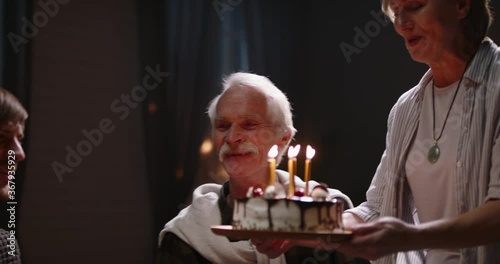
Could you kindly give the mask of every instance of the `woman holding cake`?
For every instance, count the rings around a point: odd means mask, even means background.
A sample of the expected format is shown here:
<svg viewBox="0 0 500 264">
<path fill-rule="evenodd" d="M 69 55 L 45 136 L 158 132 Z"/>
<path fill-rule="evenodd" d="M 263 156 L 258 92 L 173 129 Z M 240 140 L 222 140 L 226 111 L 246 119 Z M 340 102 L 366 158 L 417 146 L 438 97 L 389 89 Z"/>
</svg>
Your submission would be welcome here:
<svg viewBox="0 0 500 264">
<path fill-rule="evenodd" d="M 492 20 L 488 0 L 382 0 L 382 9 L 393 22 L 396 32 L 403 37 L 406 46 L 413 60 L 427 64 L 430 68 L 418 84 L 400 97 L 389 114 L 385 151 L 367 193 L 367 201 L 355 208 L 344 213 L 344 225 L 352 230 L 353 236 L 350 241 L 337 246 L 338 251 L 372 260 L 376 263 L 425 263 L 429 264 L 474 263 L 500 263 L 500 50 L 492 40 L 486 37 Z"/>
<path fill-rule="evenodd" d="M 268 153 L 275 144 L 279 149 L 275 164 L 279 164 L 285 151 L 296 133 L 293 123 L 290 103 L 284 94 L 266 77 L 248 73 L 234 73 L 224 80 L 222 93 L 213 99 L 208 108 L 208 114 L 211 121 L 213 141 L 218 156 L 229 176 L 229 180 L 223 184 L 205 184 L 198 187 L 193 193 L 193 203 L 183 210 L 173 219 L 166 224 L 159 237 L 159 253 L 157 263 L 286 263 L 285 255 L 281 254 L 269 256 L 259 253 L 249 240 L 230 240 L 226 237 L 214 234 L 210 227 L 214 225 L 231 225 L 234 199 L 247 197 L 248 188 L 262 186 L 262 189 L 270 183 L 270 170 L 268 166 Z M 276 169 L 275 185 L 278 189 L 287 190 L 289 181 L 288 173 Z M 339 191 L 328 188 L 328 193 L 332 196 L 346 201 L 347 207 L 353 207 L 350 199 Z M 296 176 L 295 183 L 297 187 L 304 187 L 304 183 Z M 282 252 L 289 248 L 289 244 L 280 242 Z M 311 181 L 309 185 L 311 189 L 319 183 Z"/>
</svg>

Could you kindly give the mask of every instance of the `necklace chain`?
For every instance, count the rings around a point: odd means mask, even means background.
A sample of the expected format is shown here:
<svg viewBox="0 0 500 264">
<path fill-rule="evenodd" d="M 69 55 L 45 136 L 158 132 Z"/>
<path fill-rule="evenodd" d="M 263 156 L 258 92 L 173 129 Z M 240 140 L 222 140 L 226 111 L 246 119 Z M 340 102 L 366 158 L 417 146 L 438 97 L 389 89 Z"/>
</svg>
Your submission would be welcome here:
<svg viewBox="0 0 500 264">
<path fill-rule="evenodd" d="M 438 137 L 436 139 L 435 134 L 435 101 L 434 96 L 435 98 L 435 93 L 434 78 L 432 81 L 432 92 L 433 120 L 433 129 L 432 133 L 435 144 L 440 139 L 443 133 L 450 113 L 459 90 L 464 76 L 464 74 L 463 73 L 458 84 L 458 86 L 454 94 L 452 101 L 448 110 L 442 127 Z"/>
<path fill-rule="evenodd" d="M 435 136 L 435 96 L 435 92 L 434 77 L 432 80 L 432 98 L 433 128 L 432 133 L 434 141 L 434 145 L 429 149 L 428 155 L 428 159 L 432 164 L 436 163 L 440 156 L 441 151 L 438 145 L 438 141 L 441 137 L 443 133 L 450 113 L 453 106 L 462 82 L 469 64 L 475 56 L 472 56 L 467 62 L 464 69 L 457 87 L 453 96 L 453 98 L 449 108 L 448 109 L 443 125 L 439 134 L 437 138 Z"/>
</svg>

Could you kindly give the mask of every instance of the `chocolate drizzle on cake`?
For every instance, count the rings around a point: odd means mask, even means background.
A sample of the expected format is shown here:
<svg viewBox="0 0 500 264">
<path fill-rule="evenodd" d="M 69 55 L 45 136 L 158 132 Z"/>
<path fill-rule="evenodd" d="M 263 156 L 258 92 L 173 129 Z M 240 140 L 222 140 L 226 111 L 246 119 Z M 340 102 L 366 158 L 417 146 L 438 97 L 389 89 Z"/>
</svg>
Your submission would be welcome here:
<svg viewBox="0 0 500 264">
<path fill-rule="evenodd" d="M 269 201 L 267 201 L 268 203 L 267 210 L 268 214 L 268 218 L 269 224 L 270 229 L 273 229 L 273 224 L 271 212 L 271 203 L 270 205 Z"/>
<path fill-rule="evenodd" d="M 264 230 L 305 232 L 326 231 L 342 228 L 341 217 L 344 208 L 342 199 L 322 200 L 321 201 L 315 200 L 310 197 L 295 197 L 291 199 L 284 198 L 280 199 L 267 199 L 263 197 L 246 198 L 236 199 L 235 204 L 233 218 L 233 227 L 237 229 L 249 229 Z"/>
</svg>

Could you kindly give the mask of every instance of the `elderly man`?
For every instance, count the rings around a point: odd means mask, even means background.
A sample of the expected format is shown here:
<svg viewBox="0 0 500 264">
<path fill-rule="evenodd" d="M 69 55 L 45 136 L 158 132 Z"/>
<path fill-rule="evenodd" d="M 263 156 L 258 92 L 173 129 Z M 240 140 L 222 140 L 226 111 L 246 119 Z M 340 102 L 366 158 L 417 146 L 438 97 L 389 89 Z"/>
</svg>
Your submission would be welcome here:
<svg viewBox="0 0 500 264">
<path fill-rule="evenodd" d="M 229 180 L 222 185 L 216 184 L 203 184 L 194 191 L 192 204 L 180 212 L 178 216 L 167 223 L 159 238 L 160 252 L 159 262 L 165 263 L 286 263 L 284 255 L 271 256 L 272 258 L 258 252 L 253 244 L 248 240 L 233 241 L 225 237 L 213 234 L 209 226 L 221 224 L 227 225 L 231 224 L 233 199 L 245 197 L 249 187 L 267 185 L 270 177 L 267 161 L 267 154 L 273 145 L 277 145 L 279 152 L 277 159 L 278 165 L 296 131 L 293 125 L 291 107 L 287 97 L 266 77 L 248 73 L 234 73 L 224 80 L 222 93 L 211 102 L 208 108 L 208 114 L 211 119 L 213 139 L 218 156 L 229 176 Z M 277 182 L 287 189 L 288 181 L 288 173 L 277 170 Z M 351 208 L 353 204 L 348 197 L 336 190 L 330 189 L 331 195 L 344 199 Z M 300 187 L 305 184 L 296 176 L 296 185 Z M 311 181 L 310 186 L 319 184 Z"/>
<path fill-rule="evenodd" d="M 0 201 L 6 202 L 15 198 L 14 188 L 13 184 L 16 177 L 15 171 L 19 162 L 25 159 L 25 154 L 20 142 L 23 137 L 25 120 L 27 119 L 28 115 L 26 111 L 19 101 L 8 91 L 0 87 Z M 13 224 L 5 223 L 1 223 L 1 227 L 11 229 L 8 231 L 0 228 L 0 263 L 11 264 L 16 264 L 21 263 L 19 248 L 15 239 L 16 235 Z"/>
</svg>

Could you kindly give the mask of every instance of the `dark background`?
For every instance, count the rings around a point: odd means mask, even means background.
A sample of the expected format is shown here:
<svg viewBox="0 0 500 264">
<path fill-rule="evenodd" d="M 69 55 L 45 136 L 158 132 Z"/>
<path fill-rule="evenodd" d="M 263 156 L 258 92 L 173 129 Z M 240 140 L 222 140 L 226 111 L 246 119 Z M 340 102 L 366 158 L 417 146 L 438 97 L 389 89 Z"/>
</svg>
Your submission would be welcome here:
<svg viewBox="0 0 500 264">
<path fill-rule="evenodd" d="M 199 148 L 204 139 L 209 138 L 209 123 L 205 112 L 208 102 L 219 92 L 222 77 L 235 71 L 243 70 L 267 76 L 288 95 L 294 109 L 294 122 L 298 132 L 294 141 L 304 147 L 311 144 L 317 151 L 312 163 L 312 177 L 342 191 L 351 197 L 355 205 L 361 203 L 384 148 L 387 115 L 399 96 L 417 83 L 428 67 L 411 60 L 401 40 L 390 23 L 386 26 L 371 14 L 380 10 L 380 1 L 353 1 L 217 0 L 139 1 L 129 0 L 81 1 L 5 1 L 0 1 L 2 29 L 0 84 L 15 93 L 29 110 L 25 147 L 28 156 L 17 184 L 19 204 L 16 218 L 18 235 L 24 263 L 152 263 L 158 234 L 164 224 L 189 203 L 191 191 L 202 182 L 223 182 L 224 176 L 212 153 L 201 154 Z M 52 166 L 54 162 L 64 163 L 70 147 L 74 149 L 86 138 L 82 130 L 95 131 L 104 118 L 109 118 L 115 127 L 112 133 L 103 133 L 103 138 L 78 165 L 58 179 Z M 112 103 L 142 84 L 147 66 L 168 72 L 169 76 L 136 105 L 128 107 L 130 113 L 123 120 L 111 108 Z M 39 12 L 47 12 L 43 6 L 50 2 L 58 4 L 35 34 L 15 52 L 8 38 L 9 33 L 23 35 L 23 16 L 31 22 Z M 348 62 L 340 47 L 341 43 L 359 47 Z M 500 41 L 500 30 L 495 23 L 489 35 L 495 41 Z M 302 176 L 304 157 L 301 153 L 298 172 Z M 367 24 L 369 32 L 365 39 L 359 39 L 359 31 L 366 32 Z"/>
</svg>

